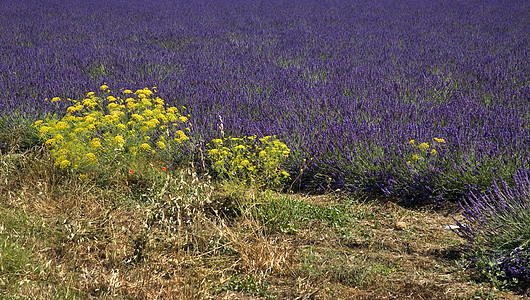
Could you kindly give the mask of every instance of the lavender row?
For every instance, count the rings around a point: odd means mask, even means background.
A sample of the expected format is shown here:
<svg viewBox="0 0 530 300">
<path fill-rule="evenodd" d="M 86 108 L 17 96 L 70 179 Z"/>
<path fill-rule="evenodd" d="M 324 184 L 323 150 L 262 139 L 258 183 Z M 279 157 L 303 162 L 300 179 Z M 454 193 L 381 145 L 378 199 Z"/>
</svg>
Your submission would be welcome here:
<svg viewBox="0 0 530 300">
<path fill-rule="evenodd" d="M 456 231 L 459 235 L 467 240 L 471 250 L 467 254 L 467 259 L 470 267 L 477 269 L 481 274 L 490 274 L 488 280 L 506 280 L 505 285 L 516 283 L 527 287 L 530 282 L 530 229 L 528 225 L 530 221 L 530 170 L 521 169 L 514 173 L 513 179 L 515 184 L 511 186 L 504 180 L 497 180 L 489 191 L 481 195 L 471 194 L 466 200 L 461 202 L 464 218 L 464 222 L 457 222 L 458 226 Z"/>
<path fill-rule="evenodd" d="M 114 88 L 158 87 L 159 94 L 172 105 L 186 105 L 193 117 L 196 138 L 205 141 L 218 136 L 221 118 L 226 133 L 232 135 L 276 135 L 292 149 L 291 174 L 304 170 L 299 187 L 323 188 L 328 186 L 386 194 L 414 201 L 456 199 L 470 190 L 484 188 L 492 182 L 493 174 L 508 177 L 519 167 L 528 166 L 530 154 L 530 6 L 527 1 L 427 1 L 312 1 L 306 0 L 284 1 L 231 0 L 227 1 L 39 1 L 13 2 L 0 17 L 0 84 L 3 88 L 0 109 L 5 114 L 16 112 L 37 118 L 60 110 L 42 100 L 53 96 L 79 98 L 104 83 Z M 442 138 L 447 142 L 436 149 L 438 154 L 417 165 L 408 163 L 415 152 L 409 143 L 411 139 L 432 144 L 433 138 Z"/>
</svg>

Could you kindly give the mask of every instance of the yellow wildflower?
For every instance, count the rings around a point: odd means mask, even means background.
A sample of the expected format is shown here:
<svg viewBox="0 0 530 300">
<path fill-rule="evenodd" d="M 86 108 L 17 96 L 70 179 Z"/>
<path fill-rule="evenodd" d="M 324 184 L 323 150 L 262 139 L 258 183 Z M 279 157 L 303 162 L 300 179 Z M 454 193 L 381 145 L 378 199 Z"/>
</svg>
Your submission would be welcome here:
<svg viewBox="0 0 530 300">
<path fill-rule="evenodd" d="M 123 136 L 119 135 L 116 135 L 113 139 L 114 142 L 120 145 L 123 145 L 125 142 Z"/>
<path fill-rule="evenodd" d="M 91 116 L 86 116 L 85 118 L 85 122 L 90 123 L 92 123 L 97 120 L 93 117 Z"/>
<path fill-rule="evenodd" d="M 147 87 L 145 88 L 144 88 L 142 92 L 147 95 L 149 96 L 153 94 L 152 91 L 150 91 Z"/>
<path fill-rule="evenodd" d="M 414 145 L 415 144 L 415 140 L 413 139 L 409 141 L 410 146 L 411 145 Z"/>
<path fill-rule="evenodd" d="M 157 119 L 152 119 L 144 123 L 147 126 L 153 128 L 160 124 L 160 121 Z"/>
<path fill-rule="evenodd" d="M 144 117 L 140 115 L 136 114 L 132 114 L 131 117 L 136 120 L 139 121 L 145 120 L 144 119 Z"/>
<path fill-rule="evenodd" d="M 69 154 L 69 150 L 67 149 L 62 148 L 64 149 L 59 149 L 56 153 L 61 156 L 63 156 L 67 154 L 68 152 Z"/>
<path fill-rule="evenodd" d="M 429 144 L 424 142 L 425 143 L 421 143 L 419 146 L 420 150 L 424 151 L 428 149 L 429 149 Z"/>
<path fill-rule="evenodd" d="M 85 104 L 88 108 L 92 108 L 96 106 L 97 104 L 97 102 L 91 99 L 84 99 L 82 102 L 84 106 Z"/>
<path fill-rule="evenodd" d="M 52 146 L 55 144 L 56 140 L 52 138 L 53 139 L 48 139 L 45 143 L 48 148 L 54 147 Z"/>
<path fill-rule="evenodd" d="M 69 167 L 71 165 L 70 161 L 66 160 L 62 160 L 59 165 L 59 166 L 61 169 L 65 169 Z"/>
<path fill-rule="evenodd" d="M 75 112 L 77 111 L 76 106 L 70 106 L 68 107 L 67 108 L 67 112 L 70 113 Z"/>
<path fill-rule="evenodd" d="M 90 142 L 89 144 L 91 148 L 97 149 L 101 147 L 102 147 L 102 146 L 101 142 L 99 138 L 93 138 Z"/>
<path fill-rule="evenodd" d="M 144 151 L 149 151 L 151 150 L 151 146 L 148 144 L 146 143 L 144 143 L 140 145 L 139 148 Z"/>
<path fill-rule="evenodd" d="M 157 144 L 158 148 L 163 149 L 167 148 L 165 147 L 167 146 L 163 143 L 165 142 L 159 141 L 155 144 Z"/>
<path fill-rule="evenodd" d="M 109 87 L 107 85 L 103 84 L 104 85 L 100 86 L 100 90 L 103 91 L 107 90 Z"/>
<path fill-rule="evenodd" d="M 413 160 L 419 160 L 420 158 L 419 154 L 413 154 L 412 157 Z"/>
<path fill-rule="evenodd" d="M 445 140 L 440 138 L 434 138 L 435 141 L 439 143 L 445 143 Z"/>
<path fill-rule="evenodd" d="M 175 133 L 178 135 L 180 140 L 187 140 L 189 139 L 186 135 L 182 130 L 177 130 Z M 218 143 L 222 143 L 222 141 L 221 140 L 217 140 L 221 142 Z M 216 140 L 213 140 L 215 144 L 216 142 Z"/>
<path fill-rule="evenodd" d="M 184 116 L 180 116 L 179 119 L 182 123 L 183 121 L 183 123 L 188 121 L 188 118 Z"/>
<path fill-rule="evenodd" d="M 85 155 L 85 159 L 89 162 L 91 163 L 96 161 L 97 159 L 96 155 L 93 153 L 88 153 Z"/>
<path fill-rule="evenodd" d="M 76 117 L 71 115 L 68 115 L 64 117 L 63 120 L 65 120 L 69 122 L 72 122 L 76 120 Z"/>
<path fill-rule="evenodd" d="M 127 104 L 127 108 L 130 110 L 133 110 L 139 105 L 134 102 L 128 102 Z"/>
<path fill-rule="evenodd" d="M 92 92 L 88 92 L 90 93 L 87 93 L 87 97 L 90 97 L 94 95 L 96 93 Z"/>
<path fill-rule="evenodd" d="M 434 149 L 432 149 L 431 152 L 433 155 L 437 154 L 437 151 Z"/>
<path fill-rule="evenodd" d="M 163 114 L 161 113 L 159 114 L 158 114 L 157 118 L 164 123 L 167 123 L 168 121 L 167 117 Z"/>
<path fill-rule="evenodd" d="M 59 130 L 61 130 L 69 128 L 69 126 L 67 122 L 61 121 L 59 122 L 57 122 L 55 128 Z"/>
<path fill-rule="evenodd" d="M 151 117 L 153 115 L 153 111 L 149 109 L 145 109 L 143 113 L 143 115 L 147 117 Z"/>
<path fill-rule="evenodd" d="M 51 127 L 46 126 L 42 126 L 39 130 L 39 134 L 40 136 L 44 136 L 47 132 L 48 133 L 51 128 Z"/>
<path fill-rule="evenodd" d="M 51 99 L 52 104 L 53 102 L 57 102 L 61 100 L 59 97 L 55 97 Z"/>
<path fill-rule="evenodd" d="M 132 94 L 133 92 L 131 90 L 127 89 L 122 92 L 125 94 Z"/>
</svg>

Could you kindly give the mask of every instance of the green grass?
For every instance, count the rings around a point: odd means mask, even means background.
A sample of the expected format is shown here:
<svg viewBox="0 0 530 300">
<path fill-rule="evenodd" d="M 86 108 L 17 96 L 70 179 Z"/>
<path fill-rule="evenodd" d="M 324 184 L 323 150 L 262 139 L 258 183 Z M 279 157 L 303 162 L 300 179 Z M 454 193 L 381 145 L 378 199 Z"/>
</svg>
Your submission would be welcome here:
<svg viewBox="0 0 530 300">
<path fill-rule="evenodd" d="M 363 217 L 363 212 L 355 211 L 356 202 L 347 202 L 329 206 L 324 206 L 314 205 L 302 200 L 287 196 L 282 196 L 267 194 L 262 203 L 253 203 L 248 209 L 250 214 L 259 220 L 269 232 L 279 232 L 291 234 L 295 234 L 301 226 L 309 227 L 312 222 L 321 222 L 331 227 L 339 229 L 347 229 L 355 226 L 356 221 Z"/>
</svg>

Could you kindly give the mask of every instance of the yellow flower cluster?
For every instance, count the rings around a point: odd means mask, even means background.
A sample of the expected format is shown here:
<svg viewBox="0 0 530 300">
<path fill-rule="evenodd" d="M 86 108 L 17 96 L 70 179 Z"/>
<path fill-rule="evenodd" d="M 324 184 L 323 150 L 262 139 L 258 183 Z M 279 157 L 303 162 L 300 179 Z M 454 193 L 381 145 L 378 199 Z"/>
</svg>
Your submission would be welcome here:
<svg viewBox="0 0 530 300">
<path fill-rule="evenodd" d="M 281 142 L 274 136 L 268 136 L 257 139 L 254 135 L 241 138 L 237 138 L 213 139 L 208 145 L 208 157 L 214 170 L 221 176 L 233 180 L 237 180 L 245 183 L 270 184 L 279 184 L 290 176 L 285 170 L 281 169 L 281 165 L 289 156 L 290 150 L 285 144 Z"/>
<path fill-rule="evenodd" d="M 439 152 L 434 148 L 436 147 L 442 145 L 440 144 L 445 144 L 445 140 L 440 138 L 433 138 L 434 142 L 431 146 L 428 142 L 423 142 L 417 145 L 416 146 L 416 141 L 413 139 L 408 142 L 409 145 L 415 148 L 419 149 L 419 153 L 413 153 L 410 158 L 412 158 L 406 162 L 408 165 L 424 160 L 428 157 L 431 157 L 437 154 Z M 431 149 L 430 151 L 428 150 Z"/>
<path fill-rule="evenodd" d="M 190 132 L 191 124 L 189 120 L 189 115 L 183 115 L 178 108 L 166 105 L 163 99 L 156 97 L 153 91 L 147 88 L 137 90 L 133 94 L 132 90 L 124 90 L 122 95 L 110 95 L 109 87 L 104 84 L 99 89 L 99 94 L 90 91 L 83 100 L 66 99 L 69 103 L 64 116 L 60 119 L 55 116 L 34 122 L 34 126 L 38 131 L 55 160 L 55 165 L 62 169 L 71 169 L 84 172 L 98 164 L 127 163 L 125 160 L 135 159 L 137 155 L 148 155 L 150 159 L 155 155 L 168 155 L 170 151 L 178 150 L 182 142 L 190 140 L 185 131 Z M 51 102 L 63 101 L 59 98 L 54 97 Z M 156 140 L 150 137 L 156 135 Z"/>
</svg>

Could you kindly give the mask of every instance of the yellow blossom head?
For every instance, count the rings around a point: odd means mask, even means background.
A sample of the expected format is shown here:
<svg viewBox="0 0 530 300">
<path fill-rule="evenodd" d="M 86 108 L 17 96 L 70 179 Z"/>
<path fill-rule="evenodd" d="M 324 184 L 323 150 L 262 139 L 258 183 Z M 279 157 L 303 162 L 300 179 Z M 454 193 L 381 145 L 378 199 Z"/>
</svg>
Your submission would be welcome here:
<svg viewBox="0 0 530 300">
<path fill-rule="evenodd" d="M 55 128 L 59 130 L 61 130 L 69 128 L 69 127 L 68 123 L 63 121 L 59 121 L 58 123 L 57 121 Z"/>
<path fill-rule="evenodd" d="M 95 154 L 93 153 L 86 153 L 84 157 L 89 163 L 93 163 L 93 162 L 97 161 L 97 158 Z"/>
<path fill-rule="evenodd" d="M 149 151 L 151 150 L 151 146 L 150 145 L 146 143 L 143 143 L 139 146 L 140 150 L 145 151 Z"/>
<path fill-rule="evenodd" d="M 114 142 L 120 145 L 122 145 L 126 142 L 125 141 L 122 135 L 116 135 L 113 139 Z"/>
<path fill-rule="evenodd" d="M 101 142 L 99 138 L 93 138 L 90 142 L 89 144 L 91 148 L 96 149 L 101 148 L 102 146 Z"/>
<path fill-rule="evenodd" d="M 70 161 L 66 160 L 62 160 L 59 164 L 59 166 L 61 169 L 65 169 L 69 167 L 71 165 Z"/>
</svg>

